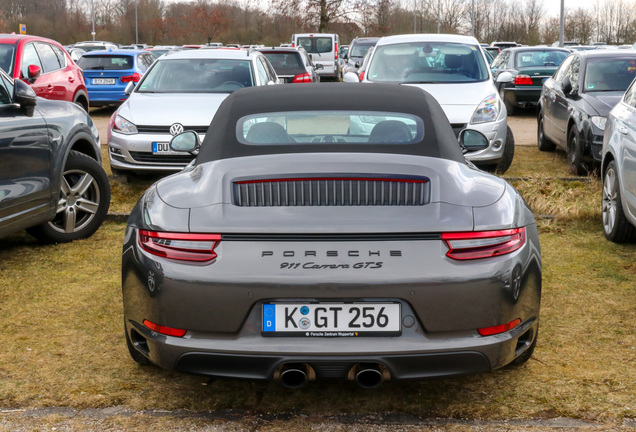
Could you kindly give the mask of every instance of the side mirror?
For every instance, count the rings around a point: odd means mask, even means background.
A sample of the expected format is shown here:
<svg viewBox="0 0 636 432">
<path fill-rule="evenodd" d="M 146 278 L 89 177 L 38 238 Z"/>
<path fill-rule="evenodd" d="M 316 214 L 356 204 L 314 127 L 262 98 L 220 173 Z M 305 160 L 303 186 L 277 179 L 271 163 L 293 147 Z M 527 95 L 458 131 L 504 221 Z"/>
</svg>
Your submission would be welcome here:
<svg viewBox="0 0 636 432">
<path fill-rule="evenodd" d="M 360 80 L 357 74 L 353 72 L 348 72 L 344 75 L 343 80 L 343 82 L 354 83 L 358 83 L 361 81 Z"/>
<path fill-rule="evenodd" d="M 39 77 L 41 73 L 41 69 L 39 66 L 35 65 L 29 65 L 28 68 L 28 79 L 34 81 Z"/>
<path fill-rule="evenodd" d="M 513 75 L 509 72 L 503 71 L 505 72 L 502 72 L 497 76 L 496 81 L 498 83 L 509 83 L 513 81 Z"/>
<path fill-rule="evenodd" d="M 315 64 L 315 69 L 318 70 L 323 70 L 324 68 L 323 64 Z"/>
<path fill-rule="evenodd" d="M 15 79 L 14 84 L 14 90 L 13 101 L 18 104 L 22 107 L 32 107 L 36 105 L 37 101 L 36 93 L 28 84 L 23 81 L 19 79 Z"/>
<path fill-rule="evenodd" d="M 200 143 L 199 138 L 196 132 L 192 131 L 185 131 L 172 138 L 169 145 L 171 150 L 179 152 L 184 152 L 193 153 L 200 148 Z"/>
<path fill-rule="evenodd" d="M 344 54 L 342 57 L 344 60 L 348 60 L 349 57 L 348 54 Z"/>
<path fill-rule="evenodd" d="M 470 129 L 465 129 L 460 132 L 458 139 L 461 147 L 464 153 L 477 151 L 482 150 L 488 148 L 489 144 L 487 137 L 480 132 L 476 130 Z"/>
<path fill-rule="evenodd" d="M 565 94 L 570 94 L 573 92 L 573 88 L 570 80 L 568 76 L 566 76 L 563 81 L 562 85 L 562 89 Z"/>
<path fill-rule="evenodd" d="M 131 81 L 126 85 L 124 92 L 125 94 L 129 96 L 133 91 L 135 87 L 135 83 Z"/>
</svg>

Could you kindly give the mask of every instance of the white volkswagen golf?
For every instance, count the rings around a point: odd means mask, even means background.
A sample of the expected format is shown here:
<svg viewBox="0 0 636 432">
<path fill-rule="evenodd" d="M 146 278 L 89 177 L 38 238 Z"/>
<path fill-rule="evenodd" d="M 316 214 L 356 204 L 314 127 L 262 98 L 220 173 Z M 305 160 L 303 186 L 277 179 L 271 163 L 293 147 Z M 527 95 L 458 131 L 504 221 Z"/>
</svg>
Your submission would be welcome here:
<svg viewBox="0 0 636 432">
<path fill-rule="evenodd" d="M 255 51 L 224 49 L 202 49 L 177 52 L 163 56 L 154 63 L 135 88 L 132 84 L 126 89 L 130 96 L 111 117 L 107 137 L 111 169 L 116 175 L 128 172 L 173 172 L 181 170 L 193 159 L 192 155 L 173 152 L 168 145 L 172 137 L 186 130 L 196 131 L 202 140 L 217 108 L 228 95 L 240 88 L 279 83 L 278 77 L 271 65 L 262 53 Z"/>
<path fill-rule="evenodd" d="M 503 173 L 510 167 L 514 154 L 514 138 L 511 130 L 507 125 L 507 113 L 494 85 L 488 65 L 478 41 L 474 37 L 443 34 L 415 34 L 384 37 L 379 40 L 369 61 L 369 65 L 362 82 L 369 83 L 396 83 L 414 86 L 430 92 L 440 104 L 457 135 L 464 129 L 478 130 L 489 139 L 489 147 L 472 151 L 467 149 L 466 158 L 482 169 Z M 359 82 L 358 76 L 353 73 L 346 73 L 344 78 L 344 82 Z"/>
</svg>

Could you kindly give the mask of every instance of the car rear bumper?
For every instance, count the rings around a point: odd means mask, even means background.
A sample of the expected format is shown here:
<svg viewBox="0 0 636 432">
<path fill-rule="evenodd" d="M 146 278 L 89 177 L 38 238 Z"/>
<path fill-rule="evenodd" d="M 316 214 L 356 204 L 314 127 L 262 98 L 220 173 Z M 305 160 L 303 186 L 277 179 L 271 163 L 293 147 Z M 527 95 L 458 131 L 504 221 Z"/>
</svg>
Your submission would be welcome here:
<svg viewBox="0 0 636 432">
<path fill-rule="evenodd" d="M 538 86 L 527 86 L 525 87 L 512 87 L 504 88 L 504 99 L 511 105 L 515 105 L 525 107 L 536 106 L 540 97 L 542 87 Z"/>
</svg>

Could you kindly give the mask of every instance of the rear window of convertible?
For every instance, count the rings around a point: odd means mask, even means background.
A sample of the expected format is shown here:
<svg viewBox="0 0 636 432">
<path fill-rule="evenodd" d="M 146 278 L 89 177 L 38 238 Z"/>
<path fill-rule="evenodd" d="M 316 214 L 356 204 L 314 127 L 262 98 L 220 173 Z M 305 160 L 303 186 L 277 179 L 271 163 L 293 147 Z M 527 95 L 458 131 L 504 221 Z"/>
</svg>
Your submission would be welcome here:
<svg viewBox="0 0 636 432">
<path fill-rule="evenodd" d="M 339 144 L 410 144 L 421 142 L 424 136 L 424 125 L 421 118 L 409 114 L 389 112 L 361 111 L 296 111 L 292 112 L 284 112 L 262 113 L 245 116 L 239 119 L 236 126 L 237 139 L 241 144 L 250 145 L 317 144 L 322 143 Z"/>
</svg>

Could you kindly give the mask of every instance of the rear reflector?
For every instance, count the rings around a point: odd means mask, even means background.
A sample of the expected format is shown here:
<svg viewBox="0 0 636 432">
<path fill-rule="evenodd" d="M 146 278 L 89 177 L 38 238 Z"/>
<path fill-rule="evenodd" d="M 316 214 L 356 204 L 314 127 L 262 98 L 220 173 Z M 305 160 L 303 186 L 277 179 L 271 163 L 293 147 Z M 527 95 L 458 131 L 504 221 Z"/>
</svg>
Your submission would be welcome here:
<svg viewBox="0 0 636 432">
<path fill-rule="evenodd" d="M 478 333 L 482 336 L 488 336 L 503 333 L 512 329 L 516 327 L 521 323 L 521 319 L 516 319 L 506 324 L 490 327 L 478 329 Z"/>
<path fill-rule="evenodd" d="M 531 77 L 527 75 L 518 75 L 515 77 L 514 84 L 517 85 L 532 85 L 533 83 Z"/>
<path fill-rule="evenodd" d="M 157 333 L 165 335 L 178 337 L 182 337 L 186 334 L 187 330 L 173 328 L 159 325 L 144 319 L 143 323 L 146 327 Z"/>
<path fill-rule="evenodd" d="M 142 249 L 154 255 L 170 259 L 199 262 L 204 262 L 214 260 L 217 256 L 214 250 L 221 241 L 221 234 L 215 234 L 170 233 L 166 232 L 157 232 L 142 230 L 138 230 L 138 237 L 139 244 Z"/>
<path fill-rule="evenodd" d="M 457 260 L 469 260 L 494 257 L 511 253 L 519 249 L 525 244 L 526 238 L 526 232 L 524 227 L 515 229 L 492 231 L 452 233 L 442 233 L 442 240 L 445 241 L 449 249 L 446 255 L 450 258 Z"/>
<path fill-rule="evenodd" d="M 363 72 L 359 72 L 359 80 L 361 81 L 363 80 L 365 75 L 365 71 L 361 71 Z"/>
</svg>

